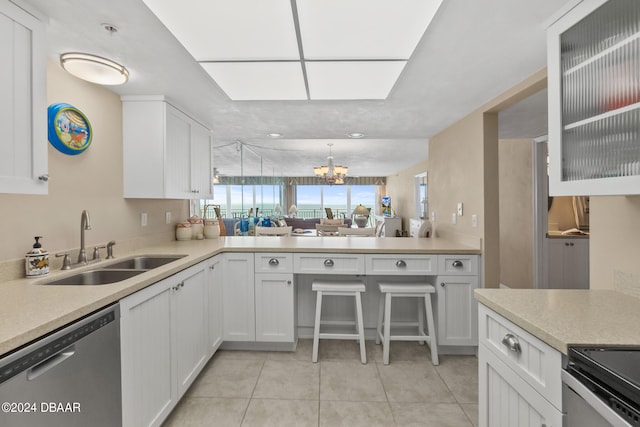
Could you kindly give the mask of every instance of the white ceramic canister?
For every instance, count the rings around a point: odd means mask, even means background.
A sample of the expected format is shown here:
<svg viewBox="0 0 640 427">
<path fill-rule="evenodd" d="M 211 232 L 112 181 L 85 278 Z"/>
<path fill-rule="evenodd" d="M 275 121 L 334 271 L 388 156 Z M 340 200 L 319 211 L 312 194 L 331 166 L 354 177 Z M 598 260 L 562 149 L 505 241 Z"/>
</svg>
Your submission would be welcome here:
<svg viewBox="0 0 640 427">
<path fill-rule="evenodd" d="M 33 246 L 32 250 L 25 255 L 25 271 L 27 277 L 40 276 L 49 273 L 49 253 L 41 248 L 41 244 L 37 241 L 42 237 L 39 236 L 35 237 L 36 242 Z"/>
<path fill-rule="evenodd" d="M 192 240 L 192 224 L 188 221 L 187 221 L 177 223 L 176 228 L 176 240 L 181 241 Z"/>
<path fill-rule="evenodd" d="M 192 239 L 197 239 L 199 240 L 204 238 L 203 229 L 203 223 L 201 218 L 196 215 L 195 215 L 191 217 L 187 220 L 191 223 L 192 233 Z"/>
<path fill-rule="evenodd" d="M 217 238 L 220 236 L 221 232 L 218 220 L 214 219 L 204 219 L 204 237 L 208 239 Z"/>
</svg>

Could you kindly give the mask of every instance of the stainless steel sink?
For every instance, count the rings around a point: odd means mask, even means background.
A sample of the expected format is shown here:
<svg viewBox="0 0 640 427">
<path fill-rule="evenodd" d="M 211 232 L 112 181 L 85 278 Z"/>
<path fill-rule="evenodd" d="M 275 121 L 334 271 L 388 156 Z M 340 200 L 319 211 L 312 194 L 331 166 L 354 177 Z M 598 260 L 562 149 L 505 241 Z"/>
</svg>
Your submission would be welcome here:
<svg viewBox="0 0 640 427">
<path fill-rule="evenodd" d="M 105 269 L 138 269 L 147 270 L 156 268 L 185 257 L 187 255 L 143 255 L 127 259 L 125 259 L 103 267 Z"/>
<path fill-rule="evenodd" d="M 119 282 L 143 273 L 148 270 L 120 269 L 121 270 L 111 269 L 101 269 L 97 270 L 86 271 L 64 278 L 53 281 L 41 283 L 44 285 L 104 285 Z"/>
</svg>

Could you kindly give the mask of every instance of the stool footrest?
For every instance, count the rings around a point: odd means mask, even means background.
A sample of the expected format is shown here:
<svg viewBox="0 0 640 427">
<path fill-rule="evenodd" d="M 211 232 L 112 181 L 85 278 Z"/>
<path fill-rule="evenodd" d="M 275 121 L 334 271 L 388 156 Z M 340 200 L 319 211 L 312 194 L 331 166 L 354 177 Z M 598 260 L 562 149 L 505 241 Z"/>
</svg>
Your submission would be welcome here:
<svg viewBox="0 0 640 427">
<path fill-rule="evenodd" d="M 323 338 L 326 339 L 347 340 L 359 339 L 359 335 L 355 333 L 353 334 L 331 333 L 321 333 L 317 336 L 321 339 Z"/>
</svg>

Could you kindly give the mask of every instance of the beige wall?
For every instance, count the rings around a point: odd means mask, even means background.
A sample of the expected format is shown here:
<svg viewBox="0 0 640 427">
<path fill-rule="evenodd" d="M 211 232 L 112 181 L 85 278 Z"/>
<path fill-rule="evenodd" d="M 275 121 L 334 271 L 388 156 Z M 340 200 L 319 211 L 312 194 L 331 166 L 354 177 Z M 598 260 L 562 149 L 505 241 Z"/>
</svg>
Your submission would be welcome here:
<svg viewBox="0 0 640 427">
<path fill-rule="evenodd" d="M 640 196 L 613 196 L 611 197 L 590 197 L 590 288 L 595 289 L 616 289 L 640 298 Z"/>
<path fill-rule="evenodd" d="M 427 171 L 428 161 L 423 161 L 408 168 L 396 175 L 387 177 L 386 191 L 385 195 L 390 195 L 393 209 L 395 209 L 397 215 L 402 217 L 403 229 L 409 231 L 409 220 L 416 217 L 415 210 L 415 176 Z M 428 193 L 430 189 L 428 186 Z"/>
<path fill-rule="evenodd" d="M 500 185 L 499 189 L 500 243 L 500 282 L 512 288 L 534 288 L 533 277 L 534 236 L 533 229 L 533 196 L 532 139 L 524 140 L 499 140 L 499 173 Z"/>
<path fill-rule="evenodd" d="M 548 218 L 549 230 L 553 230 L 553 224 L 557 224 L 557 230 L 563 231 L 577 227 L 573 207 L 573 198 L 570 196 L 560 196 L 558 197 L 554 197 L 552 205 L 548 213 Z"/>
<path fill-rule="evenodd" d="M 173 234 L 174 225 L 165 225 L 165 211 L 171 211 L 174 222 L 189 215 L 187 201 L 139 200 L 125 200 L 122 196 L 123 176 L 122 153 L 122 112 L 119 96 L 103 87 L 82 81 L 71 76 L 62 70 L 57 63 L 50 60 L 47 64 L 47 104 L 65 102 L 77 107 L 89 118 L 93 132 L 92 144 L 84 153 L 74 156 L 63 155 L 49 144 L 48 150 L 49 172 L 49 195 L 40 196 L 0 194 L 0 242 L 0 262 L 20 258 L 31 248 L 33 236 L 41 235 L 44 248 L 52 252 L 70 249 L 77 250 L 79 243 L 80 216 L 83 209 L 87 209 L 91 215 L 92 230 L 86 232 L 86 240 L 88 248 L 116 239 L 115 253 L 129 246 L 156 239 L 170 239 Z M 143 211 L 148 214 L 148 226 L 140 227 L 140 215 Z"/>
</svg>

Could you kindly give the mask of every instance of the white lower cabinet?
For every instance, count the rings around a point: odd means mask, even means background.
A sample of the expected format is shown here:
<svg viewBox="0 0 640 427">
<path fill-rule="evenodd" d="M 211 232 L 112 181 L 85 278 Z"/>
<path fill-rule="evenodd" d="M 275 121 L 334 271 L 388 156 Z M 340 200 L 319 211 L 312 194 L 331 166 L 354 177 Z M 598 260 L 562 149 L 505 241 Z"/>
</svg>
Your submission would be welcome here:
<svg viewBox="0 0 640 427">
<path fill-rule="evenodd" d="M 589 289 L 589 238 L 552 238 L 547 239 L 548 245 L 548 276 L 547 288 L 574 289 Z"/>
<path fill-rule="evenodd" d="M 222 286 L 223 282 L 222 255 L 217 255 L 205 263 L 209 273 L 208 286 L 208 341 L 209 355 L 212 356 L 222 343 L 223 337 L 223 299 Z"/>
<path fill-rule="evenodd" d="M 254 253 L 224 253 L 223 258 L 223 284 L 222 288 L 223 298 L 223 326 L 223 341 L 232 341 L 250 342 L 255 341 L 255 310 L 254 299 L 255 295 L 254 288 Z"/>
<path fill-rule="evenodd" d="M 258 273 L 255 277 L 255 328 L 256 341 L 265 342 L 294 342 L 294 311 L 294 286 L 292 273 Z"/>
<path fill-rule="evenodd" d="M 478 345 L 477 308 L 477 303 L 474 297 L 474 291 L 478 286 L 478 255 L 439 255 L 437 287 L 437 313 L 438 345 L 465 346 L 474 346 Z"/>
<path fill-rule="evenodd" d="M 247 253 L 225 253 L 223 271 L 224 331 L 224 341 L 257 342 L 293 342 L 295 325 L 294 309 L 295 305 L 295 289 L 293 279 L 291 254 L 273 253 Z"/>
<path fill-rule="evenodd" d="M 559 352 L 495 312 L 481 305 L 479 309 L 479 346 L 478 350 L 479 368 L 479 427 L 559 427 L 563 426 L 561 371 L 562 358 Z"/>
<path fill-rule="evenodd" d="M 123 426 L 155 426 L 161 424 L 196 377 L 208 359 L 207 346 L 207 275 L 204 264 L 200 263 L 146 288 L 120 301 L 121 315 L 121 339 Z"/>
<path fill-rule="evenodd" d="M 562 427 L 563 417 L 562 413 L 540 395 L 511 369 L 489 350 L 481 344 L 479 350 L 479 427 Z"/>
</svg>

